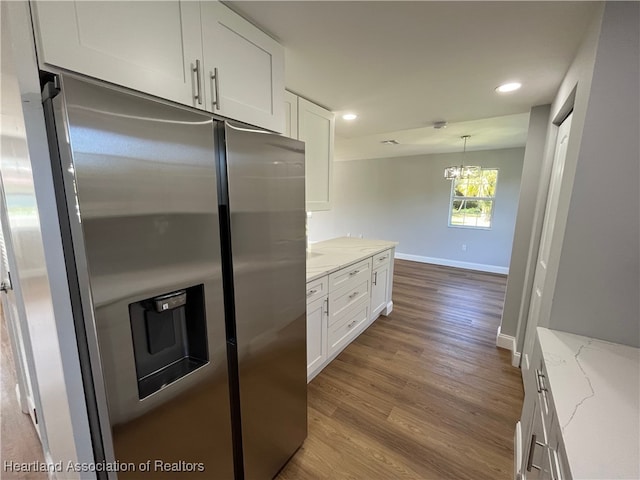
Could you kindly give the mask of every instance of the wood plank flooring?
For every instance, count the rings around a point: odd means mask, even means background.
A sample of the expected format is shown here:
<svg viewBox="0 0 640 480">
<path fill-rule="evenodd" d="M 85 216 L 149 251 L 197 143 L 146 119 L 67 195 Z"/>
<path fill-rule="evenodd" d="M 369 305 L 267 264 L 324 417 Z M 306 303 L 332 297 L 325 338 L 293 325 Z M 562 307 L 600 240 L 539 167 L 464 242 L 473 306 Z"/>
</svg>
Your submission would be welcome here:
<svg viewBox="0 0 640 480">
<path fill-rule="evenodd" d="M 309 433 L 304 444 L 279 475 L 277 480 L 324 479 L 507 479 L 513 476 L 513 431 L 521 412 L 523 392 L 519 369 L 511 367 L 509 352 L 495 347 L 495 339 L 501 316 L 507 276 L 482 273 L 398 260 L 395 265 L 393 300 L 395 311 L 388 317 L 381 317 L 344 351 L 309 384 L 308 397 Z"/>
<path fill-rule="evenodd" d="M 0 384 L 1 388 L 0 413 L 0 479 L 5 480 L 33 480 L 46 479 L 48 474 L 39 472 L 8 472 L 4 470 L 4 461 L 10 461 L 21 463 L 44 462 L 44 458 L 41 445 L 34 427 L 28 415 L 22 413 L 15 393 L 16 379 L 16 371 L 12 354 L 10 341 L 5 321 L 0 308 Z"/>
<path fill-rule="evenodd" d="M 510 353 L 495 347 L 495 337 L 501 314 L 507 277 L 397 260 L 394 278 L 394 312 L 388 317 L 381 317 L 309 384 L 309 434 L 304 444 L 279 475 L 278 480 L 334 479 L 381 480 L 404 479 L 507 479 L 512 477 L 512 441 L 515 424 L 520 415 L 523 393 L 519 370 L 510 366 Z M 19 411 L 13 390 L 15 383 L 5 327 L 2 321 L 2 458 L 25 462 L 43 459 L 30 419 Z M 9 476 L 4 472 L 0 478 L 42 478 L 33 474 Z"/>
</svg>

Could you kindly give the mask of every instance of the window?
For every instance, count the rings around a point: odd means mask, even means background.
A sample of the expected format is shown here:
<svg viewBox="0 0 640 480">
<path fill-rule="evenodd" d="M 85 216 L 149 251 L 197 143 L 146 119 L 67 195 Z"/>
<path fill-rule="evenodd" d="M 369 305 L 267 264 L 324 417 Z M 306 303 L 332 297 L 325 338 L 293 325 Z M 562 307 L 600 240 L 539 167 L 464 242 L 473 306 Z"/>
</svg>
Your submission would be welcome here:
<svg viewBox="0 0 640 480">
<path fill-rule="evenodd" d="M 498 174 L 498 169 L 481 169 L 480 174 L 471 178 L 452 180 L 450 204 L 449 226 L 458 227 L 481 228 L 487 229 L 491 227 L 492 218 Z"/>
</svg>

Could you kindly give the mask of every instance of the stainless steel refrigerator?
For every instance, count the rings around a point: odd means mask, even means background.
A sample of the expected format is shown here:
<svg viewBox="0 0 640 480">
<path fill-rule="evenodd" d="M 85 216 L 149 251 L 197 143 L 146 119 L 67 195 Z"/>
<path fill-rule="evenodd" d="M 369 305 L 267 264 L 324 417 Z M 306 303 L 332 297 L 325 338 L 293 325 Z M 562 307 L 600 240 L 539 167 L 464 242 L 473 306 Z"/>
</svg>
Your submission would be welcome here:
<svg viewBox="0 0 640 480">
<path fill-rule="evenodd" d="M 276 474 L 306 438 L 304 143 L 248 126 L 215 119 L 212 115 L 63 73 L 44 84 L 43 97 L 66 262 L 94 452 L 99 468 L 117 472 L 98 472 L 99 478 L 129 478 L 270 479 Z"/>
</svg>

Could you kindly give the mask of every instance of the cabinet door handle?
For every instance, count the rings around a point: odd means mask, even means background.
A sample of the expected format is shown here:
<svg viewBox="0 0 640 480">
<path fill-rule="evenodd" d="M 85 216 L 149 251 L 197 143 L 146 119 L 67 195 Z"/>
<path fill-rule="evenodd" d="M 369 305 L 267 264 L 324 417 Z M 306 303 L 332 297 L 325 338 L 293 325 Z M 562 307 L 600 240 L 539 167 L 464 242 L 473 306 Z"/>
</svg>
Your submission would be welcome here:
<svg viewBox="0 0 640 480">
<path fill-rule="evenodd" d="M 377 285 L 377 272 L 378 274 L 377 270 L 375 273 L 374 271 L 374 277 L 373 284 L 376 285 Z"/>
<path fill-rule="evenodd" d="M 353 321 L 346 326 L 349 328 L 349 329 L 353 327 L 357 322 L 357 320 L 355 320 Z"/>
<path fill-rule="evenodd" d="M 359 293 L 357 290 L 356 292 L 355 292 L 348 296 L 349 299 L 352 299 L 356 297 Z"/>
<path fill-rule="evenodd" d="M 329 312 L 329 302 L 328 298 L 326 299 L 325 300 L 325 314 L 328 318 Z"/>
<path fill-rule="evenodd" d="M 307 292 L 307 296 L 310 296 L 316 293 L 317 293 L 318 290 L 316 289 L 312 289 Z"/>
<path fill-rule="evenodd" d="M 219 79 L 218 70 L 216 66 L 210 74 L 210 76 L 214 93 L 214 97 L 212 100 L 212 107 L 216 110 L 220 110 L 219 87 L 218 82 L 219 84 Z"/>
<path fill-rule="evenodd" d="M 544 376 L 544 374 L 537 369 L 535 371 L 535 375 L 537 390 L 538 393 L 542 393 L 543 391 L 547 391 L 547 389 L 543 382 Z"/>
<path fill-rule="evenodd" d="M 196 58 L 196 63 L 194 68 L 191 70 L 195 73 L 196 77 L 196 94 L 194 95 L 194 99 L 197 100 L 199 105 L 202 105 L 201 83 L 200 70 L 200 60 Z"/>
<path fill-rule="evenodd" d="M 355 270 L 351 272 L 348 274 L 351 276 L 353 276 L 359 273 L 361 271 L 359 270 Z"/>
</svg>

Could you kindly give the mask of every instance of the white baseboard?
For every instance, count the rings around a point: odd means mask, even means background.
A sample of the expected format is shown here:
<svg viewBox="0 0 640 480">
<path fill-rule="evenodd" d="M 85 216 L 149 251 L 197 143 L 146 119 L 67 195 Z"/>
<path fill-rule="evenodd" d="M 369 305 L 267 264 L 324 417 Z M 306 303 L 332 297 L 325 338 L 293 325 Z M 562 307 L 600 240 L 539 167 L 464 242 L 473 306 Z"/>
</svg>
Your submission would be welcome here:
<svg viewBox="0 0 640 480">
<path fill-rule="evenodd" d="M 512 366 L 519 368 L 520 366 L 521 356 L 520 352 L 512 352 Z"/>
<path fill-rule="evenodd" d="M 485 272 L 489 273 L 508 274 L 509 269 L 506 267 L 492 265 L 482 264 L 452 260 L 440 258 L 421 256 L 395 252 L 395 258 L 398 259 L 414 261 L 424 263 L 440 265 Z"/>
<path fill-rule="evenodd" d="M 496 339 L 496 345 L 497 347 L 506 349 L 514 353 L 516 345 L 515 337 L 507 335 L 501 333 L 501 327 L 498 328 Z"/>
<path fill-rule="evenodd" d="M 507 335 L 501 333 L 501 327 L 498 327 L 496 339 L 496 345 L 497 347 L 509 350 L 511 352 L 511 356 L 512 366 L 516 367 L 520 367 L 520 362 L 521 356 L 520 352 L 516 352 L 516 342 L 515 337 Z"/>
</svg>

